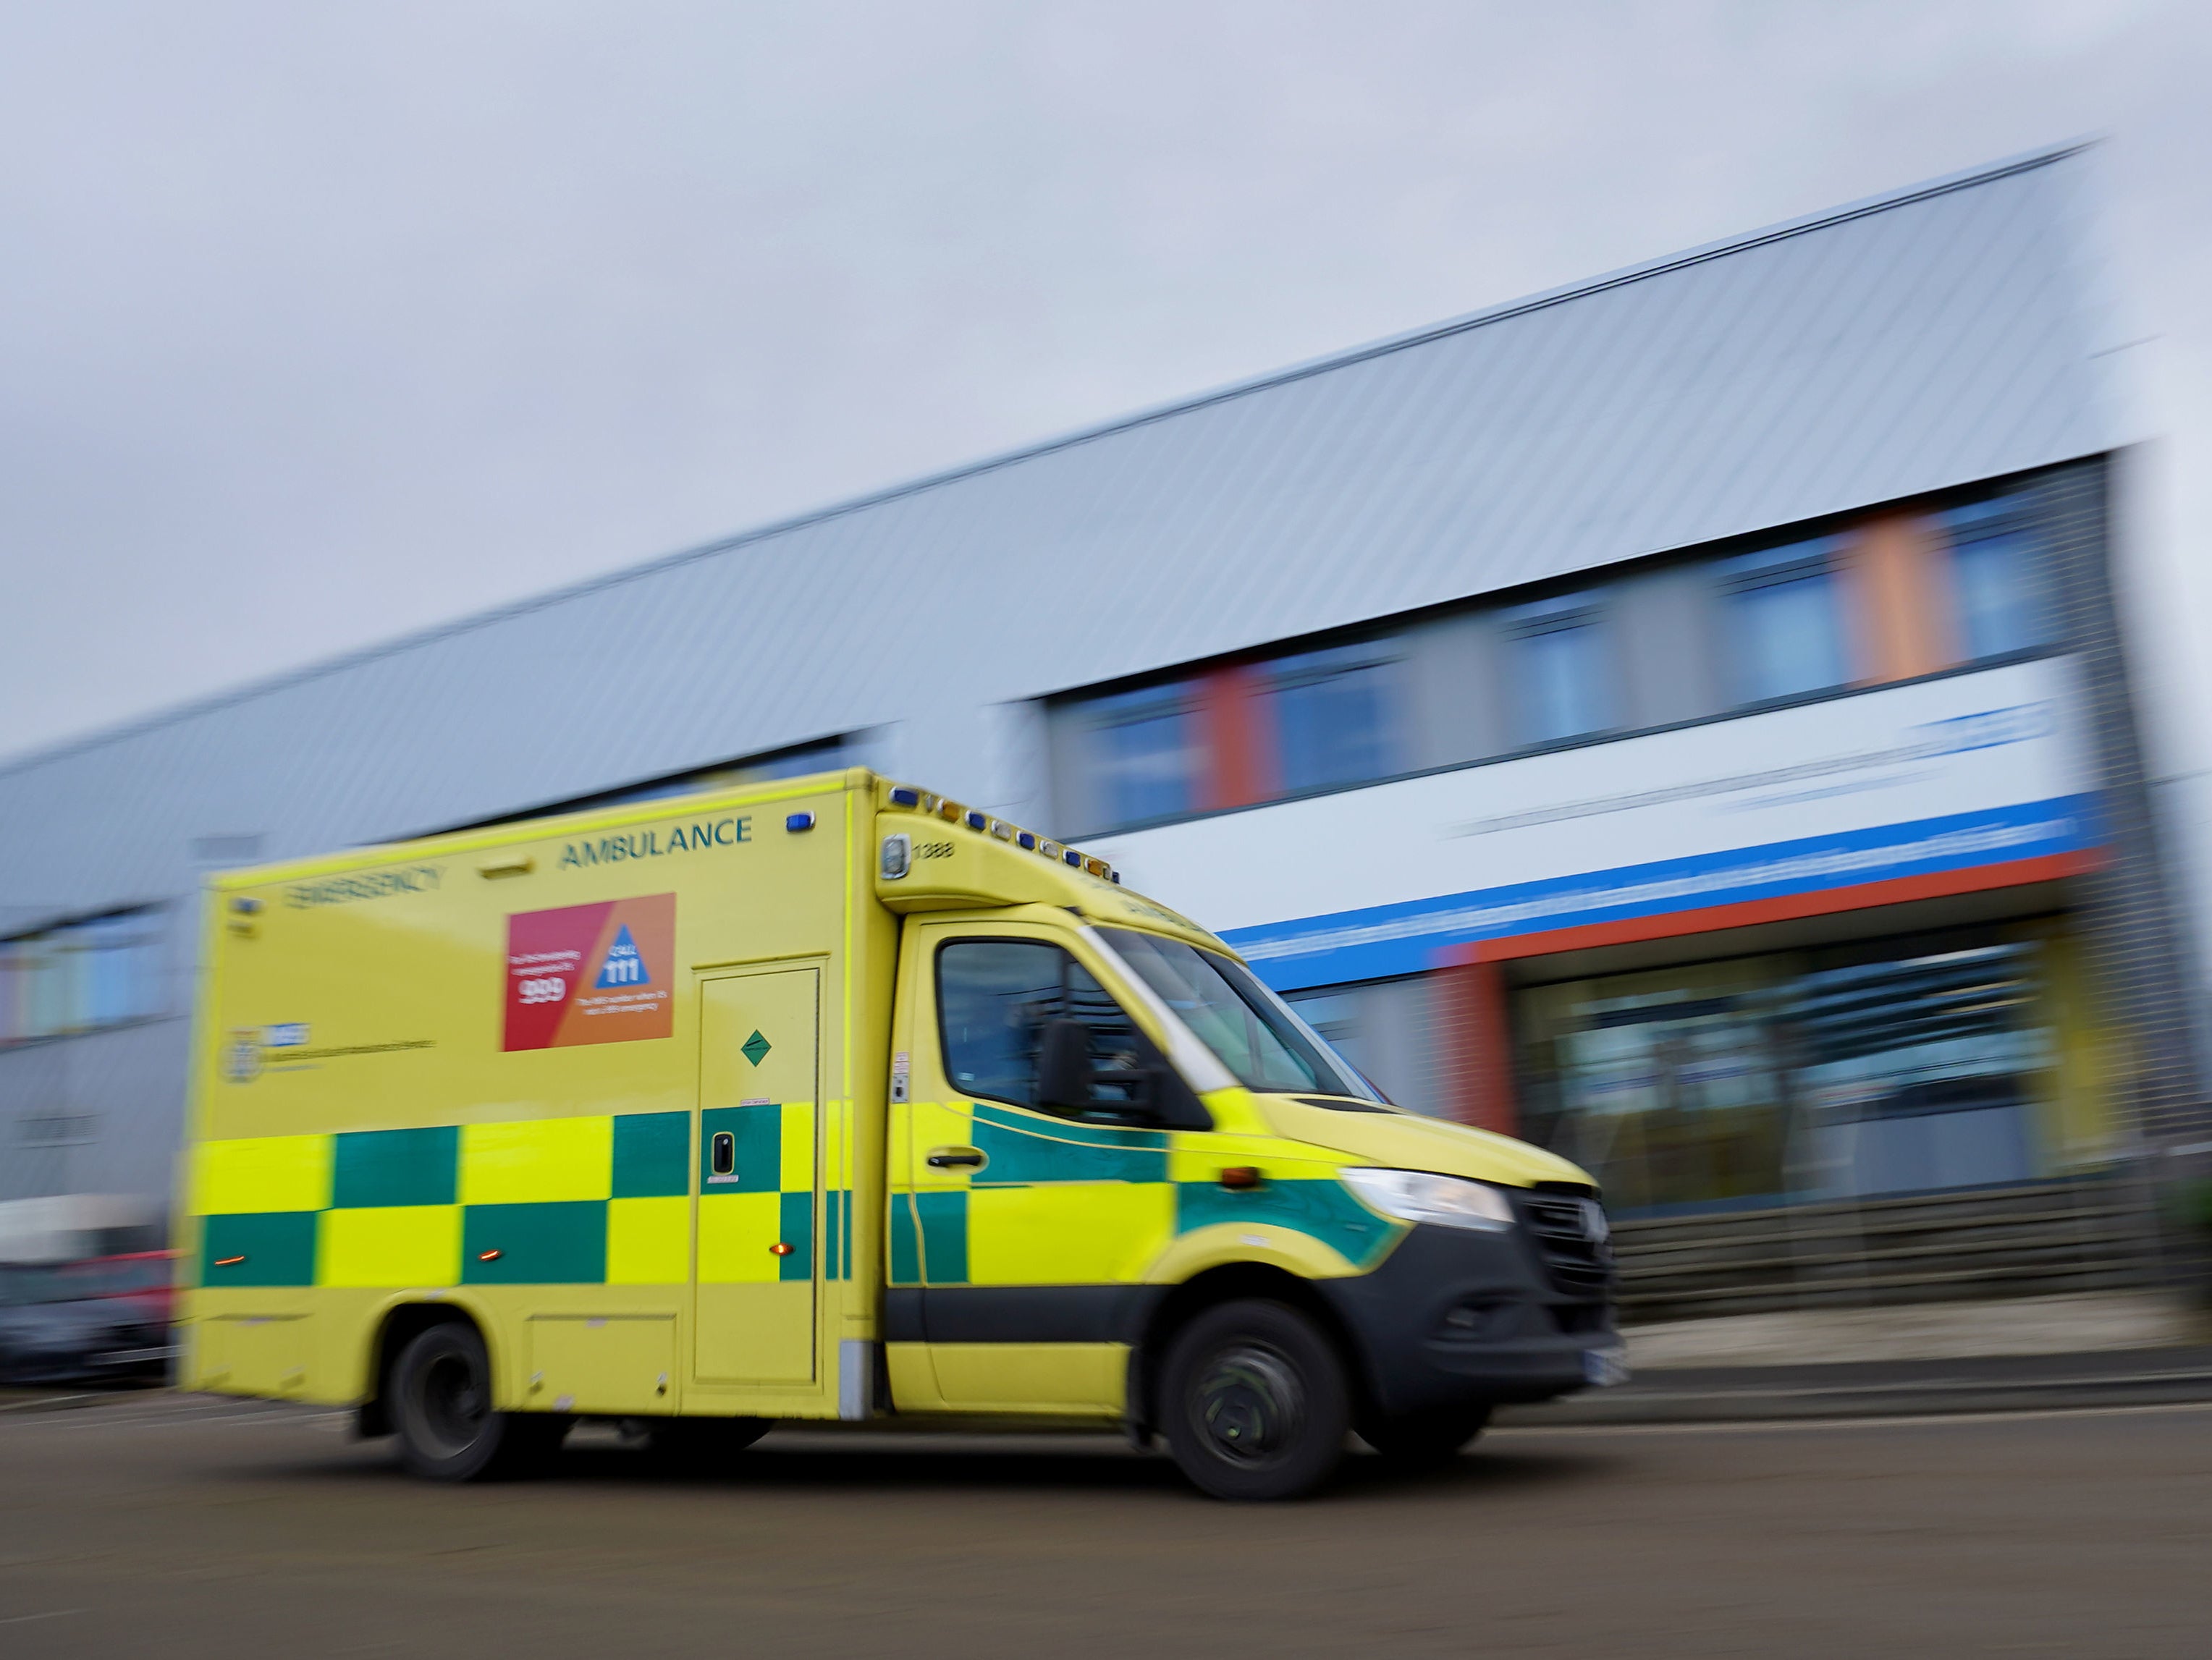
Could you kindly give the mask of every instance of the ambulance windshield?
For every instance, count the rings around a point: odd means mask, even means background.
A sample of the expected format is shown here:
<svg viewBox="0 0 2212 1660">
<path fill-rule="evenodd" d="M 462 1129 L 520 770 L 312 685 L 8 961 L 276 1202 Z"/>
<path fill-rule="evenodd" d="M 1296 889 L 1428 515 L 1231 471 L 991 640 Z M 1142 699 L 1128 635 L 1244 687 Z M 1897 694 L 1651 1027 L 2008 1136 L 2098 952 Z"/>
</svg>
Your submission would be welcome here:
<svg viewBox="0 0 2212 1660">
<path fill-rule="evenodd" d="M 1257 1092 L 1313 1093 L 1379 1103 L 1384 1099 L 1280 999 L 1240 964 L 1183 942 L 1133 930 L 1110 928 L 1099 930 L 1119 956 L 1243 1085 Z"/>
</svg>

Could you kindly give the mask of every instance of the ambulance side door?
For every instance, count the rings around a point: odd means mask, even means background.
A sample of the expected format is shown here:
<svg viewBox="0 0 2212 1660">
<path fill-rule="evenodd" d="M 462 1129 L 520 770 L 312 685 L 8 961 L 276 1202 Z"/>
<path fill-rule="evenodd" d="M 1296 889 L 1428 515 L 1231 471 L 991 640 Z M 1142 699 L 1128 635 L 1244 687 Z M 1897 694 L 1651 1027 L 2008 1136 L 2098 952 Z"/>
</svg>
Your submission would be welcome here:
<svg viewBox="0 0 2212 1660">
<path fill-rule="evenodd" d="M 821 1112 L 819 1038 L 822 966 L 805 960 L 715 974 L 699 980 L 701 1047 L 697 1110 L 694 1311 L 690 1378 L 696 1384 L 794 1389 L 815 1378 L 821 1273 L 816 1246 Z"/>
<path fill-rule="evenodd" d="M 892 1275 L 920 1281 L 918 1330 L 942 1409 L 1110 1413 L 1120 1410 L 1126 1373 L 1123 1318 L 1132 1292 L 1174 1234 L 1176 1193 L 1170 1181 L 1170 1139 L 1150 1101 L 1169 1073 L 1164 1059 L 1081 959 L 1066 932 L 1036 925 L 936 923 L 910 919 L 904 960 L 909 1100 L 895 1109 Z M 1071 1021 L 1082 1027 L 1094 1099 L 1087 1108 L 1051 1108 L 1038 1101 L 1038 1055 L 1048 1024 Z"/>
</svg>

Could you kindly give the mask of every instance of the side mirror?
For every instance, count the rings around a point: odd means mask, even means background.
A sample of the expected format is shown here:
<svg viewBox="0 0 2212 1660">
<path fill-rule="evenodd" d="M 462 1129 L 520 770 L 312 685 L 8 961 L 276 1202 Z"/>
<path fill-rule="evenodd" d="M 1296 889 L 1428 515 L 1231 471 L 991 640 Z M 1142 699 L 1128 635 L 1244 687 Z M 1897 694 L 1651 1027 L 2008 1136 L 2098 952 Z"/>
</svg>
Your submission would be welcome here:
<svg viewBox="0 0 2212 1660">
<path fill-rule="evenodd" d="M 1039 1106 L 1050 1109 L 1081 1110 L 1092 1105 L 1093 1096 L 1088 1028 L 1080 1021 L 1057 1018 L 1042 1025 L 1036 1064 L 1036 1095 Z"/>
</svg>

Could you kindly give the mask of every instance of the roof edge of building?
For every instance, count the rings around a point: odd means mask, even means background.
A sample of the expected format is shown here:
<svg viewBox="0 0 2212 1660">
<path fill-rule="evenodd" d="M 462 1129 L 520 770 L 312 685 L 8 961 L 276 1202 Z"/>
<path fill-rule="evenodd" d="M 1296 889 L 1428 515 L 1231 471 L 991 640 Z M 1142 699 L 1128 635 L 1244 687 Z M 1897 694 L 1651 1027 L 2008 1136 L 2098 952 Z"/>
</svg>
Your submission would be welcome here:
<svg viewBox="0 0 2212 1660">
<path fill-rule="evenodd" d="M 203 695 L 0 760 L 0 781 L 89 751 L 376 661 L 923 492 L 1182 415 L 1782 240 L 2047 167 L 2081 153 L 2101 141 L 2091 136 L 2066 140 L 1607 272 L 1201 391 L 769 522 L 755 527 Z"/>
</svg>

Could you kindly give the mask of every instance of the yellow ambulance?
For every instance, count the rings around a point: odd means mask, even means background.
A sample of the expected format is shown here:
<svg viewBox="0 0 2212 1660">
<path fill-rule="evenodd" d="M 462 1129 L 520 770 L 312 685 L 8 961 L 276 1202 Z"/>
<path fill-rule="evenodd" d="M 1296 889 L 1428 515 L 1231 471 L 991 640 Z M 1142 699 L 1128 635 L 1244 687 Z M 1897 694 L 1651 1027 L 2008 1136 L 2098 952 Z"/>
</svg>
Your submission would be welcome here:
<svg viewBox="0 0 2212 1660">
<path fill-rule="evenodd" d="M 1282 1498 L 1310 1489 L 1336 1466 L 1349 1433 L 1409 1463 L 1449 1457 L 1480 1431 L 1494 1403 L 1540 1399 L 1622 1377 L 1605 1217 L 1586 1174 L 1531 1145 L 1397 1111 L 1209 933 L 1126 888 L 1103 862 L 957 803 L 857 770 L 368 849 L 223 875 L 212 885 L 179 1244 L 185 1256 L 181 1375 L 187 1388 L 352 1407 L 364 1434 L 394 1434 L 407 1467 L 455 1480 L 537 1468 L 580 1416 L 622 1421 L 673 1457 L 724 1457 L 781 1421 L 1115 1427 L 1167 1448 L 1198 1487 L 1223 1498 Z"/>
</svg>

